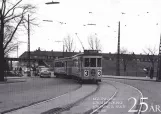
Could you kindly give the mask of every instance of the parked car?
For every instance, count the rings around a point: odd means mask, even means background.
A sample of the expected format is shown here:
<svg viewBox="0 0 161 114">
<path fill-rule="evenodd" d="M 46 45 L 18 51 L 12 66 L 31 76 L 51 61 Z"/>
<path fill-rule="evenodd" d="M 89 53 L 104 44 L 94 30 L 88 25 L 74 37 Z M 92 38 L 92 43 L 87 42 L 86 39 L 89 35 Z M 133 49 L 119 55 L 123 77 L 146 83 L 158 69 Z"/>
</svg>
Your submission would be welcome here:
<svg viewBox="0 0 161 114">
<path fill-rule="evenodd" d="M 49 68 L 44 67 L 40 69 L 39 76 L 42 77 L 49 77 L 50 79 L 51 76 L 51 72 Z"/>
<path fill-rule="evenodd" d="M 23 69 L 24 73 L 28 73 L 33 70 L 31 69 L 33 68 L 28 69 L 30 68 L 25 68 Z"/>
<path fill-rule="evenodd" d="M 37 67 L 39 74 L 42 68 L 48 68 L 44 66 L 39 66 Z"/>
</svg>

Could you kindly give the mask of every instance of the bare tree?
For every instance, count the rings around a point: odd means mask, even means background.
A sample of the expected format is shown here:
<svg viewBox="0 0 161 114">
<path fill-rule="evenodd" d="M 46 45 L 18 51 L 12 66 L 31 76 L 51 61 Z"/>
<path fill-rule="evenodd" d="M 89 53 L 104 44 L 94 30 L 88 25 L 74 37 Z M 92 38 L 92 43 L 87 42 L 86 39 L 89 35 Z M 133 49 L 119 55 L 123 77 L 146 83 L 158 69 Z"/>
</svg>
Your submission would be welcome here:
<svg viewBox="0 0 161 114">
<path fill-rule="evenodd" d="M 121 59 L 122 66 L 123 64 L 124 73 L 124 75 L 127 69 L 128 64 L 131 60 L 132 62 L 133 56 L 131 53 L 130 55 L 127 49 L 122 47 L 120 51 L 122 53 L 120 54 L 122 61 Z"/>
<path fill-rule="evenodd" d="M 151 65 L 151 68 L 153 69 L 150 69 L 154 71 L 155 61 L 156 56 L 155 56 L 157 51 L 156 47 L 152 48 L 149 47 L 147 48 L 144 50 L 143 49 L 144 52 L 147 56 L 150 61 Z M 152 72 L 151 76 L 152 75 L 153 78 L 154 72 Z"/>
<path fill-rule="evenodd" d="M 94 35 L 90 35 L 88 38 L 88 43 L 91 50 L 100 50 L 101 52 L 101 46 L 100 41 L 97 37 L 96 34 Z"/>
<path fill-rule="evenodd" d="M 156 47 L 152 48 L 149 47 L 147 48 L 144 50 L 143 50 L 145 54 L 146 54 L 150 61 L 153 68 L 154 68 L 155 60 L 155 56 L 157 51 Z"/>
<path fill-rule="evenodd" d="M 74 43 L 73 38 L 72 39 L 70 35 L 67 35 L 66 39 L 65 37 L 64 40 L 64 45 L 65 47 L 67 52 L 71 52 L 75 51 Z"/>
<path fill-rule="evenodd" d="M 2 59 L 0 59 L 2 61 L 0 61 L 3 68 L 4 62 L 4 58 L 5 54 L 7 54 L 11 51 L 15 50 L 16 44 L 15 45 L 13 41 L 16 37 L 15 36 L 17 32 L 20 28 L 24 27 L 26 28 L 25 22 L 26 23 L 28 19 L 26 17 L 27 14 L 31 14 L 35 13 L 35 11 L 36 7 L 31 5 L 32 4 L 22 4 L 22 0 L 16 0 L 15 3 L 12 3 L 8 0 L 2 0 L 0 3 L 0 27 L 0 54 Z M 0 81 L 4 81 L 4 69 L 1 69 L 0 72 Z M 33 24 L 35 24 L 31 22 L 35 20 L 35 19 L 36 18 L 32 18 L 30 23 Z"/>
</svg>

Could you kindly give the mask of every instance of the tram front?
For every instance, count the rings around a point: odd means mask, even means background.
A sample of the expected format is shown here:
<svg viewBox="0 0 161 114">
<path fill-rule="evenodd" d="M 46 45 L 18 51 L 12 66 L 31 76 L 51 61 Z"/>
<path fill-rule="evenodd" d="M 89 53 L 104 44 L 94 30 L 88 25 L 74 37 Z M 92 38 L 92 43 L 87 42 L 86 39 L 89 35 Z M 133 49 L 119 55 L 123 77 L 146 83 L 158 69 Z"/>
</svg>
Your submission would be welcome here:
<svg viewBox="0 0 161 114">
<path fill-rule="evenodd" d="M 98 50 L 88 50 L 84 52 L 83 59 L 83 72 L 84 70 L 83 75 L 83 80 L 90 80 L 97 81 L 95 82 L 101 81 L 102 75 L 102 56 L 99 52 L 98 54 Z"/>
</svg>

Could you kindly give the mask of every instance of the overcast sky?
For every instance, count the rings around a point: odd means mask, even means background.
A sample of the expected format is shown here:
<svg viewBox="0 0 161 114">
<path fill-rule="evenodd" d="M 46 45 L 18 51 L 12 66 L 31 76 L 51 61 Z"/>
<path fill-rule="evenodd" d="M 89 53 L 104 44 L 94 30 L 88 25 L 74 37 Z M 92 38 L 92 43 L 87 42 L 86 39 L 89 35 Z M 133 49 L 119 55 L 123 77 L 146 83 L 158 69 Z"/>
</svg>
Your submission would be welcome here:
<svg viewBox="0 0 161 114">
<path fill-rule="evenodd" d="M 56 41 L 61 41 L 69 34 L 74 40 L 76 48 L 76 51 L 82 50 L 81 44 L 75 34 L 78 33 L 78 36 L 82 41 L 85 48 L 89 49 L 88 40 L 89 35 L 96 33 L 101 42 L 103 52 L 111 52 L 113 53 L 117 51 L 118 24 L 119 20 L 121 23 L 121 31 L 120 35 L 121 41 L 121 47 L 127 48 L 129 52 L 143 53 L 143 49 L 149 47 L 158 49 L 159 47 L 160 36 L 161 28 L 161 0 L 57 0 L 61 4 L 46 5 L 45 3 L 53 0 L 23 0 L 23 2 L 30 3 L 37 6 L 37 12 L 36 16 L 38 20 L 36 21 L 39 23 L 39 27 L 32 28 L 31 39 L 31 51 L 36 50 L 39 46 L 42 50 L 46 50 L 48 51 L 53 50 L 58 51 L 62 51 L 64 44 L 55 42 Z M 20 55 L 27 50 L 27 45 L 28 44 L 24 43 L 19 46 L 19 55 Z M 27 42 L 27 34 L 20 34 L 19 37 L 19 41 Z M 83 26 L 84 24 L 88 24 L 93 22 L 97 26 Z M 41 20 L 53 20 L 53 22 L 46 22 Z M 16 57 L 17 53 L 15 52 L 12 56 Z M 67 24 L 61 24 L 58 22 L 63 22 Z M 124 12 L 125 14 L 120 13 Z"/>
</svg>

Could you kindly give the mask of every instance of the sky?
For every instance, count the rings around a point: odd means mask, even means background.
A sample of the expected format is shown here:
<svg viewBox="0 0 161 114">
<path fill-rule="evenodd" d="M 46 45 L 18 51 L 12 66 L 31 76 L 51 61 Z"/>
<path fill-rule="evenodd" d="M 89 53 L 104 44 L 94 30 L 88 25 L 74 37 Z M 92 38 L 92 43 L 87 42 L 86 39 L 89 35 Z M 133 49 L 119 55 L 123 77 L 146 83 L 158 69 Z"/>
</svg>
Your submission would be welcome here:
<svg viewBox="0 0 161 114">
<path fill-rule="evenodd" d="M 44 4 L 47 2 L 51 2 L 53 0 L 23 0 L 23 3 L 30 3 L 37 6 L 36 14 L 34 15 L 37 19 L 38 27 L 31 27 L 31 37 L 30 35 L 31 43 L 31 51 L 37 50 L 39 46 L 41 50 L 52 51 L 50 50 L 59 51 L 63 51 L 63 42 L 55 42 L 57 41 L 61 41 L 69 35 L 73 38 L 75 46 L 75 51 L 82 51 L 82 47 L 80 42 L 75 34 L 76 33 L 83 43 L 85 49 L 89 49 L 88 41 L 88 37 L 96 33 L 98 38 L 101 42 L 102 52 L 107 53 L 112 52 L 110 53 L 115 53 L 117 50 L 118 26 L 119 20 L 121 24 L 120 39 L 120 46 L 126 48 L 130 52 L 138 53 L 138 54 L 142 53 L 148 48 L 156 48 L 158 53 L 161 29 L 161 0 L 54 0 L 60 2 L 60 4 L 56 4 L 48 5 Z M 18 41 L 27 42 L 28 36 L 27 38 L 27 33 L 23 32 L 18 34 Z M 27 43 L 23 43 L 19 45 L 18 55 L 20 56 L 24 51 L 27 51 Z M 12 57 L 17 57 L 17 52 L 11 54 Z M 54 22 L 47 22 L 42 20 L 51 20 Z M 87 25 L 87 24 L 93 23 L 97 25 Z M 58 22 L 63 22 L 67 24 L 61 24 Z M 88 26 L 82 26 L 86 25 Z"/>
</svg>

